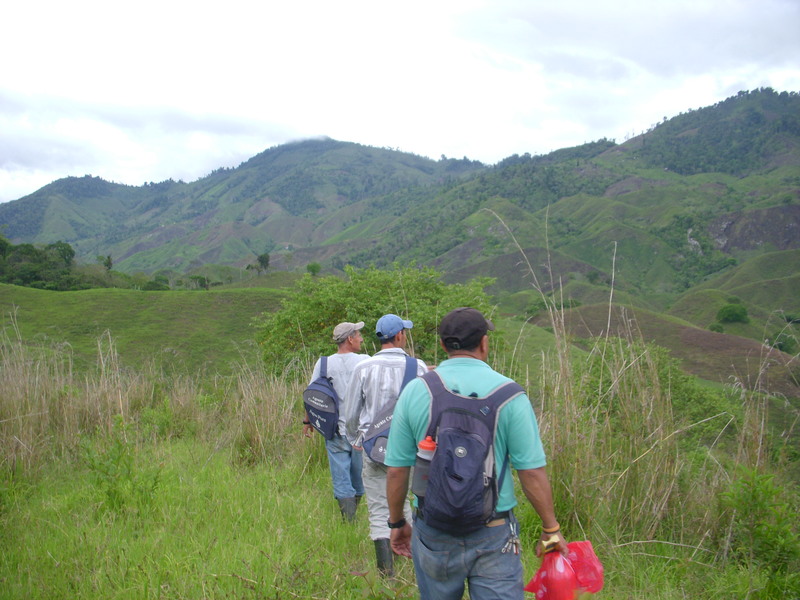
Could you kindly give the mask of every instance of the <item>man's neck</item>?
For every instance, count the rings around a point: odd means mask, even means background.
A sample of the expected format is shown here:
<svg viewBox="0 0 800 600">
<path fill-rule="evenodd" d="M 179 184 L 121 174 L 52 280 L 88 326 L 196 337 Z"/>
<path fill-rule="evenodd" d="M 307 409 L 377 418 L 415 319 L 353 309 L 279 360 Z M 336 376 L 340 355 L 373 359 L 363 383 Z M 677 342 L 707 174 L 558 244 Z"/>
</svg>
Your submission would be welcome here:
<svg viewBox="0 0 800 600">
<path fill-rule="evenodd" d="M 404 350 L 403 346 L 398 344 L 390 343 L 383 343 L 381 346 L 381 350 L 395 349 L 399 349 Z"/>
</svg>

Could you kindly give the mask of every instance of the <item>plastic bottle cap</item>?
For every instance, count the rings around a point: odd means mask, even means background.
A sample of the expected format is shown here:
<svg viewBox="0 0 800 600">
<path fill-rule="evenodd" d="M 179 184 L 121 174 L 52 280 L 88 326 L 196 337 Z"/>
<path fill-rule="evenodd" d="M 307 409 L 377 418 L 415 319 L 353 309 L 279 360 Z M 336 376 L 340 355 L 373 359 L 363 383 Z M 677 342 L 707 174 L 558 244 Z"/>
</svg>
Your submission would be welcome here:
<svg viewBox="0 0 800 600">
<path fill-rule="evenodd" d="M 431 436 L 427 436 L 425 439 L 419 442 L 419 449 L 424 450 L 435 451 L 437 446 L 436 442 L 432 438 Z"/>
</svg>

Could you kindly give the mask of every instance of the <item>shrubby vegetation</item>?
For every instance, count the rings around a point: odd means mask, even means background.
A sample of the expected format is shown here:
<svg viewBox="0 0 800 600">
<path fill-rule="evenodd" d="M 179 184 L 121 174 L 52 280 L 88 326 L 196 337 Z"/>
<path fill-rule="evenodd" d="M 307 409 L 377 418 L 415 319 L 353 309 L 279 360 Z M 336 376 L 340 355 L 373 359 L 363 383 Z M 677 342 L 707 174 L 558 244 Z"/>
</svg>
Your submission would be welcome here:
<svg viewBox="0 0 800 600">
<path fill-rule="evenodd" d="M 40 247 L 25 243 L 14 245 L 0 235 L 0 282 L 43 289 L 59 290 L 83 289 L 90 286 L 74 271 L 75 252 L 70 245 L 60 241 Z"/>
<path fill-rule="evenodd" d="M 764 165 L 764 148 L 776 134 L 797 135 L 800 131 L 800 119 L 797 115 L 797 107 L 800 103 L 800 95 L 795 92 L 777 92 L 768 87 L 749 92 L 743 91 L 715 105 L 686 113 L 670 120 L 665 120 L 651 131 L 640 151 L 641 158 L 654 166 L 663 167 L 683 175 L 690 175 L 705 172 L 718 172 L 741 175 L 754 171 Z M 776 119 L 773 114 L 783 115 Z"/>
<path fill-rule="evenodd" d="M 736 264 L 737 260 L 722 253 L 715 245 L 708 232 L 708 225 L 714 215 L 710 214 L 702 215 L 682 215 L 673 217 L 669 225 L 665 227 L 654 229 L 653 233 L 674 251 L 667 260 L 674 269 L 676 282 L 679 289 L 687 289 L 701 281 L 706 277 Z"/>
<path fill-rule="evenodd" d="M 80 265 L 75 262 L 76 253 L 68 243 L 61 241 L 45 245 L 36 245 L 25 243 L 16 246 L 0 235 L 0 283 L 57 291 L 71 291 L 98 288 L 109 288 L 138 289 L 150 291 L 164 291 L 172 289 L 205 290 L 233 281 L 233 277 L 228 274 L 227 281 L 200 274 L 182 274 L 161 270 L 151 276 L 143 273 L 129 274 L 112 270 L 113 262 L 111 256 L 98 256 L 96 265 Z M 257 256 L 254 268 L 260 276 L 268 268 L 270 257 L 267 252 Z M 219 267 L 218 270 L 236 271 L 230 267 Z"/>
<path fill-rule="evenodd" d="M 430 362 L 439 362 L 434 349 L 437 319 L 452 307 L 469 304 L 491 312 L 480 283 L 448 287 L 433 270 L 396 266 L 390 271 L 348 269 L 345 279 L 305 276 L 283 308 L 261 320 L 258 334 L 266 364 L 242 362 L 231 377 L 165 376 L 162 370 L 122 368 L 110 335 L 98 340 L 97 369 L 78 376 L 72 367 L 69 348 L 30 343 L 8 334 L 0 340 L 0 476 L 0 579 L 9 597 L 141 598 L 155 594 L 179 597 L 292 597 L 402 599 L 417 597 L 410 562 L 399 560 L 399 579 L 385 583 L 376 580 L 363 511 L 354 529 L 340 524 L 331 498 L 324 449 L 318 438 L 309 443 L 299 435 L 301 391 L 315 355 L 332 352 L 331 327 L 340 320 L 373 322 L 386 311 L 414 319 L 413 350 Z M 769 397 L 736 384 L 723 393 L 699 386 L 662 350 L 629 335 L 591 340 L 587 353 L 576 353 L 565 336 L 562 313 L 547 301 L 554 337 L 554 348 L 542 350 L 541 369 L 513 374 L 530 389 L 546 445 L 558 516 L 569 539 L 590 539 L 606 569 L 606 598 L 646 597 L 655 599 L 745 597 L 757 600 L 792 598 L 800 594 L 800 547 L 796 519 L 800 497 L 788 470 L 799 461 L 796 451 L 766 427 Z M 519 507 L 525 572 L 530 577 L 539 565 L 530 548 L 541 524 L 524 502 Z M 495 331 L 490 361 L 500 370 L 513 361 Z"/>
<path fill-rule="evenodd" d="M 746 308 L 744 305 L 737 303 L 728 303 L 719 309 L 717 313 L 717 320 L 721 323 L 745 323 L 749 322 L 748 313 Z"/>
<path fill-rule="evenodd" d="M 377 341 L 374 335 L 375 324 L 383 314 L 394 313 L 413 322 L 410 352 L 433 365 L 441 358 L 437 333 L 439 320 L 449 311 L 460 306 L 470 305 L 491 315 L 491 304 L 484 289 L 491 281 L 479 278 L 464 284 L 445 284 L 436 269 L 395 266 L 390 271 L 373 268 L 357 269 L 347 265 L 344 278 L 334 276 L 316 277 L 308 273 L 298 282 L 290 297 L 284 300 L 282 310 L 266 315 L 258 325 L 258 339 L 267 368 L 274 373 L 295 373 L 320 355 L 333 353 L 334 348 L 330 332 L 339 321 L 364 322 L 365 351 L 371 353 Z"/>
</svg>

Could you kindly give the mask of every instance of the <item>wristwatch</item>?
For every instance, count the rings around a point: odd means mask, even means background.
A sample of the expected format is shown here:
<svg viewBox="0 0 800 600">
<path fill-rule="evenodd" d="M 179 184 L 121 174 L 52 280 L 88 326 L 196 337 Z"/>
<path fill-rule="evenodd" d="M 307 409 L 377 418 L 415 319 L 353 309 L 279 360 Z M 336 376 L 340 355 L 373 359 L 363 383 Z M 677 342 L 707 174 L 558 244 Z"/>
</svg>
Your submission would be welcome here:
<svg viewBox="0 0 800 600">
<path fill-rule="evenodd" d="M 390 520 L 387 521 L 387 524 L 390 529 L 394 529 L 401 528 L 405 525 L 406 525 L 406 520 L 405 518 L 401 518 L 401 519 L 395 522 L 393 522 Z"/>
</svg>

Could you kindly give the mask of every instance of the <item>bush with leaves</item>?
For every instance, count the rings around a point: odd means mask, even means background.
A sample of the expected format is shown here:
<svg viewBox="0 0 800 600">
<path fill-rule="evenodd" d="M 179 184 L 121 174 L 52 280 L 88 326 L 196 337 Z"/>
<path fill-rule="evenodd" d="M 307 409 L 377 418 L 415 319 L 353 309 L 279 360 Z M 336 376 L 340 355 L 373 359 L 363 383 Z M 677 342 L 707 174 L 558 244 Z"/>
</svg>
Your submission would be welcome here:
<svg viewBox="0 0 800 600">
<path fill-rule="evenodd" d="M 764 590 L 748 590 L 748 597 L 759 598 L 796 598 L 800 591 L 800 535 L 797 528 L 797 507 L 791 504 L 792 495 L 774 480 L 774 475 L 742 467 L 739 476 L 730 482 L 728 490 L 722 493 L 720 500 L 722 508 L 728 511 L 731 519 L 730 526 L 726 529 L 731 558 L 742 566 L 752 575 L 758 571 L 766 572 Z"/>
<path fill-rule="evenodd" d="M 335 349 L 331 336 L 333 327 L 340 322 L 365 322 L 363 350 L 371 355 L 379 347 L 374 332 L 377 321 L 383 314 L 392 313 L 413 321 L 408 350 L 432 365 L 443 358 L 438 343 L 438 325 L 441 318 L 452 309 L 462 306 L 472 306 L 490 316 L 492 306 L 484 289 L 493 282 L 486 278 L 475 279 L 465 284 L 445 284 L 440 273 L 430 268 L 402 267 L 396 264 L 391 270 L 345 268 L 345 276 L 313 277 L 307 273 L 298 283 L 279 311 L 265 316 L 258 324 L 257 337 L 267 369 L 276 374 L 304 374 L 308 364 L 323 354 L 331 354 Z"/>
<path fill-rule="evenodd" d="M 740 304 L 729 303 L 720 308 L 717 314 L 717 320 L 721 323 L 734 323 L 739 322 L 744 323 L 748 323 L 749 321 L 748 313 L 746 307 Z"/>
</svg>

